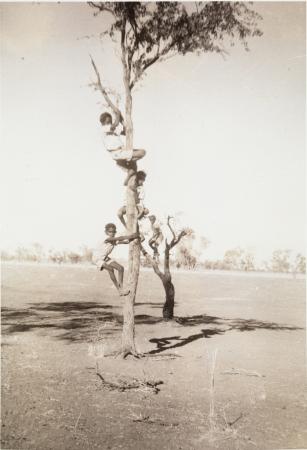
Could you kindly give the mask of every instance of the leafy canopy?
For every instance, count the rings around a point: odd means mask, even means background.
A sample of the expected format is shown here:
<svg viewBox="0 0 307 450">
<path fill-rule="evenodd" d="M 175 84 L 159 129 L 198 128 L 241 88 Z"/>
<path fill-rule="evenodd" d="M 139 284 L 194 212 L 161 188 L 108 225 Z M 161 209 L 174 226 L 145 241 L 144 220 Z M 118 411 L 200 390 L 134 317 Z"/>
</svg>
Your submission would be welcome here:
<svg viewBox="0 0 307 450">
<path fill-rule="evenodd" d="M 226 53 L 223 47 L 223 41 L 228 38 L 232 46 L 237 37 L 248 50 L 247 41 L 249 37 L 258 36 L 262 34 L 257 24 L 262 17 L 250 8 L 251 3 L 241 2 L 214 2 L 197 2 L 191 3 L 169 2 L 89 2 L 90 6 L 95 9 L 95 15 L 102 13 L 108 13 L 112 15 L 114 20 L 106 32 L 113 39 L 119 36 L 124 56 L 124 63 L 127 69 L 130 90 L 140 80 L 147 69 L 156 62 L 180 54 L 209 52 Z"/>
</svg>

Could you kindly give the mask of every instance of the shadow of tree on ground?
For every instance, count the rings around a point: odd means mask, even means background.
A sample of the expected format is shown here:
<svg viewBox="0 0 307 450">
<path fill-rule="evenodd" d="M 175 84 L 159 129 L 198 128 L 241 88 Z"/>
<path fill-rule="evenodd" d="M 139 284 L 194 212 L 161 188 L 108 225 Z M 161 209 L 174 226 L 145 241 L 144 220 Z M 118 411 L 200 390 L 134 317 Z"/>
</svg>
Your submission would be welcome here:
<svg viewBox="0 0 307 450">
<path fill-rule="evenodd" d="M 210 338 L 214 335 L 219 335 L 224 333 L 224 330 L 220 330 L 216 328 L 216 329 L 203 330 L 199 333 L 191 335 L 185 338 L 180 337 L 182 336 L 177 336 L 162 338 L 153 338 L 148 341 L 157 345 L 156 349 L 150 351 L 148 354 L 155 354 L 160 353 L 167 350 L 176 348 L 184 346 L 199 339 L 206 338 Z M 172 345 L 172 341 L 180 341 Z"/>
<path fill-rule="evenodd" d="M 52 331 L 59 332 L 55 337 L 73 342 L 84 341 L 91 341 L 93 337 L 97 335 L 97 331 L 99 328 L 99 335 L 103 337 L 120 331 L 123 322 L 122 315 L 115 312 L 113 305 L 103 304 L 96 302 L 83 301 L 77 302 L 72 301 L 70 302 L 65 301 L 61 302 L 39 303 L 30 303 L 28 308 L 18 309 L 4 307 L 1 309 L 2 323 L 2 334 L 5 335 L 21 332 L 26 332 L 38 330 Z M 144 314 L 138 314 L 134 316 L 136 324 L 155 324 L 164 320 L 162 318 Z"/>
<path fill-rule="evenodd" d="M 22 332 L 39 331 L 65 341 L 72 342 L 90 342 L 98 334 L 100 339 L 113 336 L 121 331 L 122 315 L 117 313 L 114 306 L 97 302 L 79 301 L 39 303 L 30 303 L 27 308 L 19 309 L 2 307 L 2 334 L 7 335 Z M 223 334 L 227 331 L 236 330 L 241 332 L 262 329 L 278 331 L 289 331 L 302 329 L 294 326 L 255 320 L 256 319 L 222 318 L 203 314 L 176 318 L 173 323 L 180 329 L 207 325 L 207 329 L 202 329 L 198 332 L 186 337 L 179 336 L 155 338 L 149 340 L 158 346 L 148 354 L 160 353 L 166 350 L 184 346 L 197 340 Z M 136 324 L 154 325 L 162 322 L 164 318 L 145 314 L 136 314 L 135 319 Z"/>
<path fill-rule="evenodd" d="M 210 338 L 215 335 L 221 335 L 226 332 L 235 330 L 240 332 L 247 331 L 254 331 L 260 329 L 279 331 L 287 331 L 302 330 L 303 328 L 290 325 L 274 323 L 274 322 L 259 321 L 254 319 L 241 319 L 237 318 L 233 319 L 222 318 L 213 316 L 203 315 L 194 315 L 196 316 L 179 317 L 174 320 L 184 327 L 192 327 L 206 324 L 211 327 L 215 324 L 215 328 L 202 329 L 199 333 L 184 337 L 179 336 L 156 338 L 150 339 L 150 342 L 154 343 L 157 345 L 156 349 L 150 351 L 149 354 L 156 354 L 168 350 L 184 346 L 199 339 Z"/>
</svg>

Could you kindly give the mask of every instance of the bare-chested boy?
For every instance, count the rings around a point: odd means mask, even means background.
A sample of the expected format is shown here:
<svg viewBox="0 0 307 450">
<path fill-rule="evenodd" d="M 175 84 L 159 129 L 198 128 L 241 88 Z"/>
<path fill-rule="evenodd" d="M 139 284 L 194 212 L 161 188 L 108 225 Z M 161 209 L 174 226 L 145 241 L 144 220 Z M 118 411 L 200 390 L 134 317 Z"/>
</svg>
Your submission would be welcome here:
<svg viewBox="0 0 307 450">
<path fill-rule="evenodd" d="M 142 219 L 142 218 L 148 214 L 149 214 L 149 210 L 144 206 L 145 191 L 143 186 L 146 178 L 146 173 L 143 171 L 138 171 L 136 175 L 136 205 L 138 213 L 138 220 Z M 125 227 L 126 228 L 127 226 L 126 221 L 124 217 L 126 214 L 126 204 L 123 205 L 118 212 L 118 217 L 121 222 Z"/>
<path fill-rule="evenodd" d="M 112 223 L 108 223 L 105 227 L 105 231 L 107 238 L 103 242 L 99 243 L 97 247 L 93 253 L 93 263 L 97 266 L 99 270 L 107 270 L 112 281 L 121 296 L 125 296 L 129 294 L 129 290 L 123 288 L 124 271 L 124 267 L 114 260 L 110 258 L 109 254 L 110 255 L 116 245 L 121 244 L 127 244 L 131 241 L 135 239 L 140 238 L 138 232 L 128 236 L 116 236 L 116 226 Z M 118 280 L 115 275 L 114 270 L 118 271 Z"/>
</svg>

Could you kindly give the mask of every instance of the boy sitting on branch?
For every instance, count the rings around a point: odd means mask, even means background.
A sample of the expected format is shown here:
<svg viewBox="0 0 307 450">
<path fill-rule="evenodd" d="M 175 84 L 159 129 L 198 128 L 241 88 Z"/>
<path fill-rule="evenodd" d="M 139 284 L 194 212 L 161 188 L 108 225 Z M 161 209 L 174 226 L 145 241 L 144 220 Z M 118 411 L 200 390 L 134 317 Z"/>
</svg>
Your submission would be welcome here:
<svg viewBox="0 0 307 450">
<path fill-rule="evenodd" d="M 146 151 L 142 149 L 138 149 L 126 150 L 125 135 L 124 128 L 119 134 L 118 125 L 119 124 L 113 123 L 111 113 L 105 112 L 100 115 L 100 122 L 102 126 L 103 130 L 103 136 L 105 148 L 110 152 L 112 157 L 121 168 L 128 172 L 128 174 L 123 185 L 127 185 L 129 180 L 131 176 L 135 174 L 137 168 L 135 162 L 144 157 L 146 153 Z"/>
</svg>

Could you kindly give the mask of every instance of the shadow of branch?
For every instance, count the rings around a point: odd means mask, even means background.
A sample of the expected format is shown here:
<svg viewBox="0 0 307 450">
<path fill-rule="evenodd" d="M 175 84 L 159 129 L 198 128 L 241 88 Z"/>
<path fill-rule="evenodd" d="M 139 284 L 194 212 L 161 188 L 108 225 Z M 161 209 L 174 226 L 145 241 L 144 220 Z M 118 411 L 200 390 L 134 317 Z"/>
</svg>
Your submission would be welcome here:
<svg viewBox="0 0 307 450">
<path fill-rule="evenodd" d="M 65 301 L 61 302 L 39 303 L 30 303 L 27 308 L 18 309 L 2 307 L 2 331 L 3 335 L 39 330 L 65 341 L 73 342 L 90 341 L 97 332 L 99 327 L 101 338 L 109 337 L 121 331 L 122 321 L 122 315 L 116 312 L 114 306 L 91 301 Z M 294 326 L 262 321 L 251 319 L 242 319 L 238 318 L 232 319 L 218 317 L 203 314 L 176 318 L 176 326 L 184 327 L 205 326 L 209 327 L 187 337 L 176 336 L 150 339 L 150 342 L 156 344 L 156 348 L 148 353 L 155 354 L 166 350 L 184 346 L 197 340 L 223 334 L 227 331 L 236 330 L 241 332 L 262 329 L 278 331 L 302 329 Z M 145 314 L 136 314 L 135 319 L 136 324 L 154 325 L 162 322 L 164 318 Z"/>
</svg>

